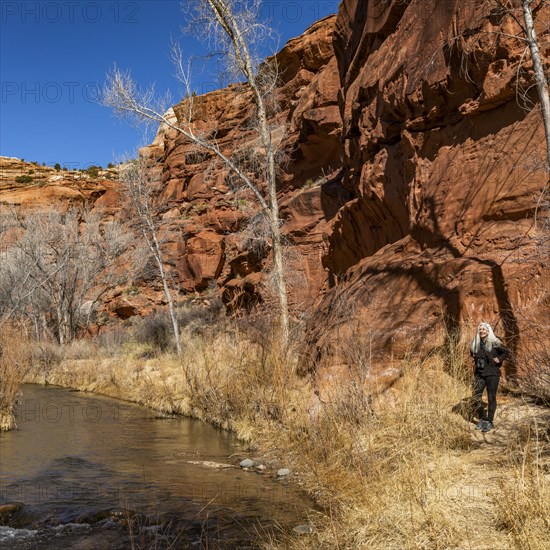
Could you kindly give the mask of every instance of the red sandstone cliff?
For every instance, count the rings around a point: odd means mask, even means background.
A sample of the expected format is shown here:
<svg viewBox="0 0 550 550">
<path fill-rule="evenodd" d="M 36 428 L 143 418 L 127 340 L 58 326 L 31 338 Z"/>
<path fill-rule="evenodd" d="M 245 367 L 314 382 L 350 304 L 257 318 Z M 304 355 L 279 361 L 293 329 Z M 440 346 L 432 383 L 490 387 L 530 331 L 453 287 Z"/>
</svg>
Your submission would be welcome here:
<svg viewBox="0 0 550 550">
<path fill-rule="evenodd" d="M 333 217 L 350 194 L 326 177 L 340 168 L 340 138 L 341 120 L 337 102 L 339 87 L 338 71 L 332 45 L 333 16 L 316 23 L 299 38 L 289 41 L 276 57 L 280 72 L 280 83 L 275 92 L 276 109 L 271 116 L 271 123 L 276 126 L 274 142 L 288 159 L 281 165 L 280 188 L 281 215 L 284 220 L 283 233 L 286 239 L 291 303 L 295 311 L 311 306 L 326 283 L 326 274 L 321 262 L 322 238 L 327 221 Z M 261 303 L 269 304 L 272 299 L 269 282 L 269 249 L 256 239 L 265 229 L 252 222 L 258 210 L 254 197 L 244 189 L 238 189 L 227 170 L 210 155 L 190 144 L 173 130 L 161 128 L 153 144 L 141 150 L 157 167 L 159 181 L 156 199 L 163 211 L 163 237 L 166 251 L 174 263 L 174 272 L 187 292 L 202 291 L 212 286 L 220 287 L 225 303 L 231 308 L 250 308 Z M 245 85 L 232 85 L 227 88 L 195 98 L 196 126 L 215 135 L 219 146 L 226 154 L 245 158 L 257 145 L 257 133 L 249 129 L 254 110 L 251 92 Z M 171 115 L 176 122 L 187 106 L 183 103 L 174 107 Z"/>
<path fill-rule="evenodd" d="M 328 17 L 288 44 L 278 56 L 284 74 L 278 93 L 280 112 L 273 118 L 287 125 L 277 138 L 290 157 L 281 179 L 283 231 L 288 237 L 292 303 L 296 313 L 315 303 L 308 330 L 310 356 L 305 367 L 346 364 L 344 349 L 349 342 L 367 341 L 374 358 L 442 344 L 448 332 L 483 319 L 493 322 L 516 351 L 521 353 L 522 335 L 529 334 L 540 339 L 547 324 L 548 273 L 537 257 L 533 218 L 535 198 L 545 184 L 543 128 L 533 92 L 528 93 L 528 109 L 518 98 L 516 90 L 528 87 L 532 75 L 522 42 L 509 36 L 519 31 L 511 17 L 495 10 L 490 2 L 387 1 L 381 2 L 343 1 L 336 19 Z M 254 250 L 245 225 L 255 211 L 251 197 L 230 192 L 224 169 L 211 170 L 211 162 L 170 132 L 161 133 L 148 153 L 159 158 L 163 176 L 158 199 L 166 208 L 166 229 L 178 273 L 187 290 L 202 290 L 215 281 L 231 306 L 249 307 L 269 298 L 268 278 L 269 260 L 265 250 Z M 254 137 L 246 129 L 251 113 L 247 88 L 234 86 L 201 97 L 205 125 L 215 118 L 219 140 L 229 152 L 254 147 Z M 539 34 L 545 37 L 547 13 L 538 12 Z M 544 57 L 548 59 L 548 42 L 542 39 Z"/>
<path fill-rule="evenodd" d="M 520 31 L 510 16 L 500 13 L 491 2 L 439 2 L 432 0 L 373 2 L 343 0 L 338 13 L 334 43 L 341 84 L 343 186 L 355 196 L 338 213 L 326 229 L 323 263 L 328 269 L 333 286 L 317 306 L 309 331 L 311 345 L 326 366 L 345 362 L 341 339 L 363 340 L 383 363 L 389 354 L 435 347 L 443 343 L 446 332 L 485 320 L 494 324 L 516 353 L 525 358 L 525 342 L 548 346 L 549 272 L 537 254 L 537 231 L 533 219 L 536 200 L 549 177 L 544 169 L 545 147 L 542 121 L 533 88 L 526 103 L 516 92 L 528 88 L 532 77 L 531 63 L 524 56 L 524 43 L 510 36 Z M 537 22 L 547 69 L 550 56 L 547 7 L 538 13 Z"/>
</svg>

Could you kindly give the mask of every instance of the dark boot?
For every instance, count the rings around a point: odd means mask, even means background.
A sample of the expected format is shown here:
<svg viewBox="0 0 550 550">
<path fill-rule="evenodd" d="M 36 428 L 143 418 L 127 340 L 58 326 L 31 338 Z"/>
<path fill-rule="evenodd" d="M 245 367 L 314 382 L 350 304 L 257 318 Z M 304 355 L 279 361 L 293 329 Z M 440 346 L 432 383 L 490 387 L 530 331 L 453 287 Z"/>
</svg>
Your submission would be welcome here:
<svg viewBox="0 0 550 550">
<path fill-rule="evenodd" d="M 486 433 L 493 429 L 493 423 L 490 421 L 486 421 L 485 420 L 484 425 L 481 429 L 482 432 Z"/>
</svg>

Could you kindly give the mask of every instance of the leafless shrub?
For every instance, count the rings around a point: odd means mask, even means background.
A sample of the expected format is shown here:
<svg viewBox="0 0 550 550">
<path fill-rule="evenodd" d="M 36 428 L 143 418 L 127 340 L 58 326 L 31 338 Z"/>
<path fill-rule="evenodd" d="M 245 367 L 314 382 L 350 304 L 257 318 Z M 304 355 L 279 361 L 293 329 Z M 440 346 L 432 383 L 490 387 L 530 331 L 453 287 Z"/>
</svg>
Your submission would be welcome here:
<svg viewBox="0 0 550 550">
<path fill-rule="evenodd" d="M 62 344 L 72 341 L 83 330 L 89 325 L 101 296 L 116 278 L 112 269 L 115 260 L 128 245 L 130 237 L 119 224 L 112 222 L 103 222 L 98 214 L 70 210 L 66 212 L 44 210 L 25 214 L 14 211 L 10 213 L 10 232 L 12 236 L 4 248 L 0 265 L 0 325 L 12 318 L 26 319 L 30 321 L 37 340 L 52 337 Z"/>
<path fill-rule="evenodd" d="M 139 343 L 148 344 L 152 346 L 157 350 L 164 352 L 174 346 L 173 332 L 170 319 L 166 314 L 160 313 L 155 313 L 142 318 L 136 318 L 134 326 L 134 339 Z"/>
<path fill-rule="evenodd" d="M 455 379 L 467 385 L 471 383 L 472 377 L 472 373 L 469 364 L 469 348 L 470 340 L 468 335 L 474 332 L 474 330 L 468 330 L 468 327 L 464 327 L 451 329 L 446 325 L 444 326 L 445 336 L 443 346 L 441 352 L 447 373 Z"/>
<path fill-rule="evenodd" d="M 41 383 L 49 383 L 48 377 L 50 372 L 63 362 L 63 352 L 58 343 L 45 340 L 35 341 L 32 349 L 33 363 L 33 372 Z"/>
<path fill-rule="evenodd" d="M 539 346 L 539 349 L 533 349 L 525 358 L 525 367 L 520 380 L 520 384 L 521 388 L 526 394 L 534 397 L 538 400 L 546 405 L 550 405 L 550 350 L 546 349 L 541 349 Z"/>
<path fill-rule="evenodd" d="M 98 347 L 95 340 L 87 339 L 78 339 L 63 347 L 63 360 L 83 360 L 99 356 L 98 355 Z"/>
<path fill-rule="evenodd" d="M 215 329 L 223 309 L 223 304 L 219 296 L 213 296 L 202 301 L 202 303 L 194 304 L 181 305 L 177 312 L 179 323 L 182 328 L 187 330 L 191 334 L 203 333 L 207 329 Z"/>
<path fill-rule="evenodd" d="M 100 333 L 95 339 L 97 345 L 102 354 L 106 354 L 109 356 L 114 356 L 119 352 L 124 344 L 129 341 L 131 337 L 130 332 L 126 327 L 123 327 L 116 325 L 108 328 Z"/>
</svg>

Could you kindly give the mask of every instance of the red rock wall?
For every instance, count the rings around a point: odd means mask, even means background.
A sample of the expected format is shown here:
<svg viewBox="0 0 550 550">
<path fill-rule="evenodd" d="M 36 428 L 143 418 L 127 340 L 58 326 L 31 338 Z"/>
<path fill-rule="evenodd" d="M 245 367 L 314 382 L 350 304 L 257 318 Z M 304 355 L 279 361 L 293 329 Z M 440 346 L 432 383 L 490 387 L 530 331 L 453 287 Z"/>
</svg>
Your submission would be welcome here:
<svg viewBox="0 0 550 550">
<path fill-rule="evenodd" d="M 323 357 L 320 363 L 328 366 L 346 362 L 342 347 L 359 333 L 379 361 L 387 362 L 390 353 L 399 354 L 442 344 L 446 331 L 465 330 L 465 323 L 492 322 L 520 357 L 526 339 L 548 345 L 548 272 L 536 249 L 537 230 L 533 224 L 534 205 L 549 176 L 544 169 L 545 147 L 543 125 L 533 88 L 529 93 L 527 106 L 518 98 L 516 85 L 527 89 L 532 78 L 531 64 L 521 41 L 498 33 L 516 34 L 519 30 L 511 17 L 499 14 L 491 2 L 465 2 L 426 0 L 380 2 L 345 0 L 341 3 L 336 24 L 334 44 L 342 88 L 343 185 L 355 196 L 338 213 L 326 229 L 323 261 L 334 285 L 318 305 L 309 329 L 312 359 Z M 547 69 L 550 55 L 547 8 L 538 12 L 537 19 Z"/>
<path fill-rule="evenodd" d="M 327 366 L 333 369 L 350 362 L 347 346 L 356 350 L 368 345 L 370 359 L 385 363 L 407 352 L 440 345 L 449 331 L 468 331 L 481 320 L 492 322 L 520 357 L 525 337 L 548 343 L 541 326 L 548 325 L 548 273 L 537 256 L 533 201 L 545 183 L 543 128 L 533 89 L 528 95 L 528 108 L 518 100 L 517 88 L 528 88 L 532 73 L 522 42 L 509 36 L 519 31 L 512 18 L 495 11 L 493 3 L 425 0 L 375 2 L 343 0 L 337 17 L 319 22 L 298 39 L 289 42 L 277 57 L 283 72 L 277 97 L 280 109 L 272 121 L 286 124 L 276 139 L 290 159 L 281 176 L 280 196 L 283 231 L 289 242 L 288 257 L 293 312 L 311 311 L 304 369 Z M 252 196 L 230 189 L 226 171 L 195 151 L 174 133 L 161 131 L 147 153 L 158 161 L 160 179 L 158 200 L 164 209 L 164 234 L 175 271 L 186 291 L 201 291 L 212 285 L 220 289 L 228 306 L 249 308 L 262 301 L 270 303 L 268 251 L 254 246 L 247 221 L 257 212 Z M 255 147 L 255 136 L 246 128 L 252 114 L 248 89 L 237 85 L 199 97 L 202 128 L 216 129 L 219 142 L 228 152 Z M 545 10 L 537 14 L 540 36 L 547 36 Z M 548 41 L 542 54 L 548 59 Z M 174 117 L 182 116 L 178 105 Z"/>
<path fill-rule="evenodd" d="M 271 116 L 271 123 L 279 126 L 274 134 L 276 144 L 287 156 L 280 175 L 280 204 L 284 225 L 283 232 L 288 243 L 287 261 L 291 304 L 295 312 L 311 306 L 326 282 L 326 274 L 320 260 L 323 232 L 327 221 L 337 213 L 334 204 L 343 205 L 349 194 L 324 176 L 339 170 L 341 120 L 337 100 L 339 80 L 332 44 L 335 15 L 315 23 L 303 36 L 288 42 L 276 56 L 281 75 L 275 98 L 278 107 Z M 248 190 L 234 188 L 239 183 L 232 180 L 225 167 L 210 155 L 199 150 L 174 131 L 161 128 L 154 143 L 141 151 L 155 164 L 159 177 L 157 201 L 164 213 L 162 227 L 165 250 L 173 265 L 173 272 L 186 292 L 203 291 L 210 287 L 219 288 L 227 306 L 249 308 L 261 302 L 269 305 L 273 298 L 269 282 L 270 258 L 267 250 L 252 238 L 266 229 L 249 223 L 259 210 L 254 197 Z M 253 99 L 247 86 L 233 85 L 195 98 L 196 130 L 215 135 L 221 149 L 228 155 L 246 155 L 248 151 L 257 147 L 257 134 L 249 129 L 253 114 Z M 178 120 L 185 114 L 186 102 L 175 106 L 173 117 Z"/>
</svg>

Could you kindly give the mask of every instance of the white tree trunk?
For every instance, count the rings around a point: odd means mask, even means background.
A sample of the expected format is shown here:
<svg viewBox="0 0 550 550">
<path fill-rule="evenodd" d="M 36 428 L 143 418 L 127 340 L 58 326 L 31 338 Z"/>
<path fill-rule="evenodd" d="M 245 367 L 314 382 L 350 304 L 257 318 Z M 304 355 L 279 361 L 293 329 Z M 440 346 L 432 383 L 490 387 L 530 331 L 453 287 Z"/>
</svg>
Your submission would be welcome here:
<svg viewBox="0 0 550 550">
<path fill-rule="evenodd" d="M 104 105 L 111 107 L 121 116 L 134 116 L 144 121 L 157 121 L 178 132 L 197 145 L 212 152 L 252 190 L 268 218 L 272 240 L 275 282 L 279 302 L 281 343 L 286 347 L 289 336 L 289 321 L 288 302 L 283 259 L 283 254 L 276 183 L 275 156 L 265 104 L 265 100 L 272 91 L 264 87 L 265 81 L 257 79 L 256 67 L 251 56 L 248 40 L 251 30 L 249 18 L 242 15 L 254 16 L 253 12 L 245 10 L 240 3 L 231 0 L 198 0 L 198 7 L 206 10 L 202 14 L 209 31 L 211 23 L 218 25 L 228 40 L 227 51 L 231 51 L 234 65 L 245 78 L 253 94 L 258 112 L 258 121 L 261 146 L 265 152 L 265 165 L 262 166 L 268 190 L 269 201 L 265 199 L 256 182 L 249 178 L 246 171 L 222 152 L 215 138 L 200 134 L 193 125 L 192 94 L 190 90 L 190 78 L 185 73 L 180 48 L 173 48 L 173 54 L 179 79 L 184 83 L 188 92 L 189 112 L 183 124 L 166 115 L 166 109 L 154 102 L 149 91 L 141 92 L 129 74 L 115 68 L 109 76 L 107 85 L 104 89 L 102 101 Z M 231 9 L 237 4 L 240 11 L 235 15 Z M 150 246 L 160 252 L 154 244 L 150 242 Z M 160 273 L 166 288 L 164 276 Z"/>
<path fill-rule="evenodd" d="M 266 175 L 269 197 L 268 211 L 272 241 L 276 290 L 278 295 L 281 337 L 281 341 L 283 348 L 287 347 L 289 336 L 289 324 L 288 301 L 283 259 L 276 181 L 275 161 L 273 147 L 265 105 L 264 96 L 257 81 L 253 62 L 245 39 L 228 3 L 223 0 L 204 0 L 210 7 L 216 19 L 231 41 L 239 68 L 247 79 L 255 98 L 258 111 L 258 119 L 261 143 L 265 150 L 266 158 Z"/>
<path fill-rule="evenodd" d="M 544 73 L 544 69 L 539 48 L 530 4 L 532 0 L 522 0 L 522 6 L 525 24 L 526 36 L 532 59 L 538 93 L 540 100 L 541 109 L 545 131 L 547 150 L 547 171 L 550 172 L 550 99 L 548 91 L 548 83 Z"/>
<path fill-rule="evenodd" d="M 157 265 L 164 292 L 167 302 L 178 356 L 181 356 L 183 352 L 179 327 L 173 298 L 168 283 L 168 275 L 164 267 L 163 255 L 157 235 L 158 229 L 155 223 L 152 207 L 151 189 L 148 184 L 148 166 L 145 158 L 139 158 L 136 164 L 130 166 L 121 179 L 127 190 L 132 206 L 137 214 L 142 235 L 154 258 Z"/>
<path fill-rule="evenodd" d="M 172 324 L 178 357 L 182 355 L 181 337 L 180 336 L 179 325 L 175 310 L 173 298 L 168 285 L 167 276 L 164 267 L 161 249 L 155 233 L 152 233 L 152 242 L 149 243 L 158 266 L 166 298 L 168 302 L 169 312 Z"/>
</svg>

